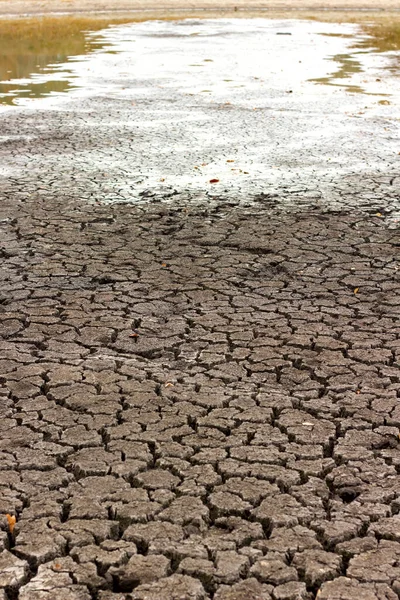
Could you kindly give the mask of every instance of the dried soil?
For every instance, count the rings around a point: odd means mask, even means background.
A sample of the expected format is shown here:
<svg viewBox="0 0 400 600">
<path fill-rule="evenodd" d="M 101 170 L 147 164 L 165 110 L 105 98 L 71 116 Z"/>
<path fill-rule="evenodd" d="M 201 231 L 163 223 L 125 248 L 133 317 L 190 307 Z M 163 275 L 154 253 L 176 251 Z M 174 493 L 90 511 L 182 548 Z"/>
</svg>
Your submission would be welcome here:
<svg viewBox="0 0 400 600">
<path fill-rule="evenodd" d="M 1 464 L 1 513 L 16 513 L 17 523 L 12 536 L 3 521 L 0 586 L 12 598 L 28 600 L 53 598 L 82 599 L 270 599 L 315 598 L 341 598 L 394 599 L 400 586 L 399 480 L 398 435 L 400 423 L 398 234 L 386 228 L 382 218 L 363 212 L 281 212 L 277 209 L 221 205 L 185 209 L 172 205 L 88 205 L 59 196 L 20 199 L 10 191 L 1 200 L 2 225 Z"/>
</svg>

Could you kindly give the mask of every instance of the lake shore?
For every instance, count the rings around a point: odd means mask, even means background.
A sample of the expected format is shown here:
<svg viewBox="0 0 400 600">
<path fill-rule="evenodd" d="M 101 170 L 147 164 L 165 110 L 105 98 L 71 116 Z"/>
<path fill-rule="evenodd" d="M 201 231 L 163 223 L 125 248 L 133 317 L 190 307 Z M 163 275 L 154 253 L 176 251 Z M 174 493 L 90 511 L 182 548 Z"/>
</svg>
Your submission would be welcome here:
<svg viewBox="0 0 400 600">
<path fill-rule="evenodd" d="M 56 14 L 97 14 L 101 15 L 115 13 L 134 16 L 139 19 L 148 18 L 160 18 L 186 16 L 229 16 L 233 14 L 250 16 L 272 14 L 294 16 L 298 14 L 320 13 L 329 18 L 329 13 L 354 13 L 362 18 L 389 13 L 399 13 L 400 9 L 397 0 L 350 0 L 306 0 L 300 3 L 293 0 L 274 0 L 270 2 L 254 0 L 250 3 L 245 0 L 201 0 L 197 2 L 184 2 L 180 0 L 165 0 L 158 7 L 154 1 L 144 3 L 136 0 L 31 0 L 0 0 L 0 18 Z"/>
</svg>

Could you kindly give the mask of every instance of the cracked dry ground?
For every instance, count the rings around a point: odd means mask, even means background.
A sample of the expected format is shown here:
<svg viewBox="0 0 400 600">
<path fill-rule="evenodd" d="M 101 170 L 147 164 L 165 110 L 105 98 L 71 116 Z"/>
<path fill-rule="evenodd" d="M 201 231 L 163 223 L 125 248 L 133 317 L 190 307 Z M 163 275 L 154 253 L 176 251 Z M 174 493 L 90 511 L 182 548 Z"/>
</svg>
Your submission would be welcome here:
<svg viewBox="0 0 400 600">
<path fill-rule="evenodd" d="M 396 265 L 400 238 L 380 217 L 365 213 L 281 212 L 254 207 L 180 208 L 176 205 L 88 205 L 60 198 L 20 200 L 10 196 L 2 202 L 1 384 L 0 539 L 0 599 L 17 600 L 311 600 L 396 600 L 400 594 L 400 466 L 399 283 Z M 16 528 L 10 534 L 6 513 L 17 516 Z"/>
</svg>

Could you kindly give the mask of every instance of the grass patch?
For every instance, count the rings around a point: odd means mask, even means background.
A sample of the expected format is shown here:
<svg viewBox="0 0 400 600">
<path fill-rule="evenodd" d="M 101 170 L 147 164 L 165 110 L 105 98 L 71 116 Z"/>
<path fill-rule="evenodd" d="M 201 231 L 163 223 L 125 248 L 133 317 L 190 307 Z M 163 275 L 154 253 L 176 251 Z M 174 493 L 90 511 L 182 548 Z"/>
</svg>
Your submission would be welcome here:
<svg viewBox="0 0 400 600">
<path fill-rule="evenodd" d="M 376 13 L 367 11 L 362 13 L 361 12 L 329 12 L 313 13 L 304 18 L 308 18 L 312 20 L 327 22 L 344 23 L 349 23 L 359 25 L 363 31 L 368 37 L 365 41 L 357 44 L 357 47 L 366 47 L 373 48 L 380 52 L 395 51 L 400 50 L 400 15 L 398 12 L 392 13 Z"/>
<path fill-rule="evenodd" d="M 364 31 L 370 36 L 369 39 L 365 41 L 365 45 L 371 46 L 380 52 L 396 51 L 400 50 L 400 17 L 396 21 L 389 23 L 382 22 L 363 26 Z"/>
</svg>

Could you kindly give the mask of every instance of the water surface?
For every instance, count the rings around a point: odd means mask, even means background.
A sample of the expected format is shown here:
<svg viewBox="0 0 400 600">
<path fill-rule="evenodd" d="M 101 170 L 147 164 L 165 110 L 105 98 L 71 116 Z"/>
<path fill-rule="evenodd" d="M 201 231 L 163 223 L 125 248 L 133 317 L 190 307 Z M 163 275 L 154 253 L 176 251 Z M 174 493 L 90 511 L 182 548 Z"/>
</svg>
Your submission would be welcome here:
<svg viewBox="0 0 400 600">
<path fill-rule="evenodd" d="M 75 61 L 81 62 L 91 54 L 99 51 L 117 53 L 124 50 L 115 46 L 115 41 L 108 31 L 109 25 L 127 19 L 97 19 L 64 17 L 60 18 L 32 19 L 7 22 L 0 22 L 0 104 L 19 104 L 18 99 L 46 97 L 70 91 L 82 85 L 70 64 Z M 377 25 L 369 27 L 371 35 L 365 35 L 357 26 L 352 26 L 351 32 L 338 32 L 337 24 L 321 24 L 321 32 L 315 31 L 317 37 L 309 41 L 316 53 L 324 53 L 324 37 L 336 37 L 346 41 L 346 51 L 326 55 L 324 59 L 332 64 L 327 66 L 323 75 L 312 79 L 313 83 L 342 87 L 350 92 L 357 93 L 366 92 L 365 86 L 355 82 L 352 75 L 364 73 L 364 67 L 359 55 L 385 53 L 389 56 L 398 45 L 398 30 L 393 24 L 391 28 Z M 296 21 L 288 21 L 291 31 L 285 31 L 287 24 L 282 20 L 282 30 L 274 34 L 295 38 L 286 41 L 288 45 L 296 46 Z M 178 38 L 180 34 L 172 32 L 152 32 L 153 37 Z M 398 60 L 388 61 L 387 68 L 396 69 L 399 65 Z M 247 26 L 245 19 L 237 21 L 244 24 L 244 34 Z M 190 67 L 200 67 L 200 64 L 192 63 Z M 189 35 L 197 36 L 196 31 Z"/>
<path fill-rule="evenodd" d="M 40 19 L 36 18 L 5 21 L 0 21 L 0 102 L 4 104 L 17 104 L 18 98 L 37 98 L 69 91 L 74 88 L 74 73 L 68 68 L 69 63 L 102 48 L 102 37 L 95 38 L 95 32 L 105 28 L 116 19 L 94 19 L 69 17 L 61 18 L 47 18 Z"/>
</svg>

